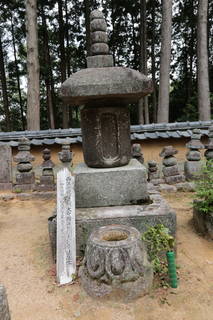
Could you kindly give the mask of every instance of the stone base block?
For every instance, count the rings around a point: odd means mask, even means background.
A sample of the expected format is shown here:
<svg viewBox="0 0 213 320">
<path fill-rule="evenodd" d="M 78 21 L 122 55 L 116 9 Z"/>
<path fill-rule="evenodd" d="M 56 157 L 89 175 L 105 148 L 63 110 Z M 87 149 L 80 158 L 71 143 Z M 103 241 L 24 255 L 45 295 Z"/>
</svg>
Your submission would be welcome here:
<svg viewBox="0 0 213 320">
<path fill-rule="evenodd" d="M 35 176 L 34 172 L 23 172 L 21 173 L 17 173 L 16 176 L 16 182 L 18 185 L 33 184 L 35 180 Z"/>
<path fill-rule="evenodd" d="M 179 170 L 177 165 L 172 165 L 174 166 L 167 166 L 169 167 L 163 166 L 163 169 L 162 170 L 165 177 L 174 176 L 179 175 Z"/>
<path fill-rule="evenodd" d="M 4 182 L 6 183 L 2 182 L 0 184 L 0 190 L 4 190 L 2 191 L 8 190 L 12 190 L 12 183 Z"/>
<path fill-rule="evenodd" d="M 186 180 L 191 181 L 189 180 L 194 180 L 199 179 L 199 175 L 201 171 L 202 167 L 202 163 L 199 161 L 186 161 L 184 164 L 184 171 L 186 178 Z"/>
<path fill-rule="evenodd" d="M 152 203 L 147 205 L 137 205 L 91 208 L 80 208 L 76 210 L 76 246 L 77 256 L 83 256 L 88 238 L 94 229 L 103 226 L 116 224 L 133 226 L 143 234 L 149 227 L 158 224 L 164 224 L 169 229 L 171 234 L 175 237 L 176 233 L 176 214 L 169 207 L 165 199 L 163 199 L 159 192 L 155 191 L 150 197 Z M 53 216 L 48 219 L 49 227 L 51 230 L 50 238 L 54 240 L 51 242 L 51 247 L 56 248 L 56 235 L 56 220 Z M 56 215 L 56 209 L 53 214 Z"/>
<path fill-rule="evenodd" d="M 83 163 L 77 165 L 73 172 L 75 176 L 76 206 L 78 208 L 104 207 L 107 206 L 115 206 L 133 204 L 140 204 L 146 202 L 148 199 L 147 184 L 147 172 L 145 167 L 135 159 L 132 159 L 127 166 L 112 168 L 91 168 Z"/>
<path fill-rule="evenodd" d="M 35 190 L 38 191 L 54 191 L 56 190 L 56 186 L 53 184 L 38 184 L 35 186 Z"/>
<path fill-rule="evenodd" d="M 183 175 L 173 175 L 175 176 L 163 177 L 165 178 L 165 182 L 168 184 L 174 184 L 182 182 L 186 181 L 185 180 L 185 176 Z"/>
<path fill-rule="evenodd" d="M 160 179 L 153 179 L 149 181 L 155 186 L 161 184 L 165 183 L 164 182 L 164 180 L 159 178 Z"/>
<path fill-rule="evenodd" d="M 50 175 L 50 176 L 43 175 L 45 176 L 41 176 L 40 180 L 40 184 L 51 185 L 55 184 L 54 183 L 54 176 Z"/>
<path fill-rule="evenodd" d="M 17 192 L 17 193 L 21 192 L 32 191 L 35 189 L 35 185 L 34 184 L 30 184 L 31 183 L 27 184 L 15 184 L 13 187 L 13 192 Z"/>
<path fill-rule="evenodd" d="M 86 58 L 87 62 L 87 68 L 96 68 L 109 67 L 113 67 L 114 64 L 113 60 L 113 56 L 111 55 L 98 55 L 94 56 L 90 56 Z"/>
<path fill-rule="evenodd" d="M 157 191 L 156 193 L 151 195 L 150 197 L 153 202 L 147 205 L 121 206 L 110 207 L 77 209 L 76 216 L 76 224 L 77 246 L 77 255 L 83 255 L 84 253 L 86 243 L 89 236 L 95 227 L 96 228 L 107 225 L 119 224 L 120 225 L 129 225 L 134 227 L 138 230 L 143 234 L 149 226 L 153 226 L 157 224 L 163 224 L 168 227 L 172 235 L 175 237 L 176 231 L 176 215 L 170 208 L 167 203 Z"/>
</svg>

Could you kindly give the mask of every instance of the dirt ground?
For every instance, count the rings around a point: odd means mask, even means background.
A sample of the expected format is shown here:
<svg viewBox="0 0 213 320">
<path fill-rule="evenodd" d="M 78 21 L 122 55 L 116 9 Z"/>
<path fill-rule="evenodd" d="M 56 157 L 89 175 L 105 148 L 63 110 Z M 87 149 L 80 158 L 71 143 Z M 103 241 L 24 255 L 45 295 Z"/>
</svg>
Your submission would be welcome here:
<svg viewBox="0 0 213 320">
<path fill-rule="evenodd" d="M 14 200 L 6 202 L 0 202 L 0 282 L 6 285 L 12 320 L 70 320 L 74 319 L 87 320 L 158 320 L 200 320 L 213 319 L 213 243 L 195 233 L 191 222 L 192 216 L 192 209 L 191 204 L 192 194 L 177 193 L 175 194 L 167 194 L 166 197 L 172 208 L 176 210 L 178 223 L 177 232 L 177 244 L 178 254 L 177 261 L 180 280 L 178 289 L 172 289 L 154 288 L 150 294 L 128 304 L 123 304 L 115 301 L 103 302 L 96 301 L 87 296 L 78 283 L 60 287 L 55 282 L 55 273 L 51 258 L 47 227 L 47 219 L 51 214 L 55 205 L 54 201 L 21 201 Z"/>
</svg>

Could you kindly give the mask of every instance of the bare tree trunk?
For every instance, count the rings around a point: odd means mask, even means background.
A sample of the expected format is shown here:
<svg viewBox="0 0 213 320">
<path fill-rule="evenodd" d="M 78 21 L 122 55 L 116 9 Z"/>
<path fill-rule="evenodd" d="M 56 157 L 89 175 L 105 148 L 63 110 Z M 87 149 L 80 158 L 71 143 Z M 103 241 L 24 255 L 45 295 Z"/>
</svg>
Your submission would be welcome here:
<svg viewBox="0 0 213 320">
<path fill-rule="evenodd" d="M 59 32 L 59 41 L 60 55 L 60 59 L 61 79 L 62 84 L 66 79 L 66 58 L 64 42 L 65 36 L 65 32 L 63 16 L 63 0 L 58 0 L 58 12 Z M 63 124 L 63 128 L 68 128 L 69 124 L 69 114 L 67 104 L 66 106 L 63 102 L 62 104 L 62 110 Z"/>
<path fill-rule="evenodd" d="M 70 47 L 70 43 L 69 38 L 70 40 L 69 31 L 69 13 L 68 4 L 68 0 L 65 0 L 65 17 L 66 25 L 65 29 L 66 47 L 66 60 L 67 74 L 69 78 L 71 74 L 71 62 Z M 68 117 L 68 127 L 72 127 L 73 117 L 73 109 L 71 106 L 67 106 L 68 110 L 67 109 Z"/>
<path fill-rule="evenodd" d="M 160 81 L 159 88 L 158 107 L 158 111 L 157 122 L 169 122 L 169 83 L 171 51 L 171 38 L 172 16 L 172 0 L 162 0 L 162 15 L 161 38 L 161 46 L 160 69 Z"/>
<path fill-rule="evenodd" d="M 14 31 L 13 18 L 11 14 L 11 29 L 12 37 L 13 49 L 14 57 L 16 72 L 16 76 L 18 88 L 18 91 L 21 115 L 22 123 L 22 129 L 25 130 L 25 121 L 23 107 L 23 103 L 21 91 L 20 81 L 19 66 L 18 68 L 17 55 L 16 46 L 15 42 Z"/>
<path fill-rule="evenodd" d="M 211 118 L 210 101 L 209 86 L 208 63 L 207 37 L 207 20 L 208 4 L 208 0 L 199 0 L 198 13 L 198 40 L 197 44 L 198 66 L 198 102 L 199 120 L 205 121 L 206 120 L 210 120 Z"/>
<path fill-rule="evenodd" d="M 156 89 L 156 71 L 155 52 L 155 4 L 153 0 L 152 3 L 152 9 L 151 13 L 152 25 L 151 30 L 152 30 L 151 49 L 151 62 L 152 78 L 153 86 L 152 99 L 153 117 L 153 122 L 156 123 L 157 121 L 157 108 Z"/>
<path fill-rule="evenodd" d="M 65 30 L 66 46 L 66 58 L 67 70 L 67 74 L 69 78 L 71 74 L 70 55 L 70 51 L 69 34 L 69 22 L 68 5 L 68 0 L 65 0 L 65 17 L 66 25 Z"/>
<path fill-rule="evenodd" d="M 89 0 L 84 0 L 85 19 L 86 31 L 86 46 L 87 56 L 90 56 L 90 5 Z"/>
<path fill-rule="evenodd" d="M 147 47 L 146 49 L 147 41 L 147 34 L 146 13 L 146 0 L 140 0 L 140 70 L 143 74 L 147 75 Z M 138 104 L 139 123 L 142 124 L 145 122 L 147 125 L 149 122 L 149 116 L 148 101 L 148 97 L 146 96 L 143 98 L 141 98 Z M 144 115 L 143 117 L 143 113 L 144 111 Z"/>
<path fill-rule="evenodd" d="M 54 115 L 53 98 L 51 84 L 51 75 L 50 77 L 51 71 L 51 64 L 49 50 L 47 27 L 46 23 L 46 19 L 43 7 L 41 3 L 41 9 L 42 27 L 44 51 L 44 60 L 46 67 L 45 81 L 47 100 L 48 113 L 49 127 L 52 129 L 56 128 L 55 127 Z"/>
<path fill-rule="evenodd" d="M 27 75 L 28 80 L 27 89 L 27 130 L 40 130 L 40 98 L 39 75 L 39 70 L 38 47 L 37 22 L 37 0 L 26 0 L 26 18 L 27 40 L 27 69 L 28 77 Z"/>
<path fill-rule="evenodd" d="M 139 124 L 143 124 L 145 123 L 144 118 L 144 107 L 143 98 L 141 98 L 138 102 L 138 122 Z"/>
<path fill-rule="evenodd" d="M 115 5 L 114 0 L 111 0 L 111 17 L 112 31 L 112 35 L 111 39 L 112 41 L 111 50 L 113 57 L 114 65 L 116 65 L 116 61 L 115 48 L 115 44 L 114 46 L 115 40 L 114 42 L 115 38 Z"/>
<path fill-rule="evenodd" d="M 11 130 L 10 115 L 9 106 L 9 102 L 7 89 L 7 85 L 5 72 L 4 57 L 2 45 L 1 34 L 0 32 L 0 79 L 2 87 L 2 90 L 3 104 L 6 120 L 6 130 L 9 131 Z"/>
</svg>

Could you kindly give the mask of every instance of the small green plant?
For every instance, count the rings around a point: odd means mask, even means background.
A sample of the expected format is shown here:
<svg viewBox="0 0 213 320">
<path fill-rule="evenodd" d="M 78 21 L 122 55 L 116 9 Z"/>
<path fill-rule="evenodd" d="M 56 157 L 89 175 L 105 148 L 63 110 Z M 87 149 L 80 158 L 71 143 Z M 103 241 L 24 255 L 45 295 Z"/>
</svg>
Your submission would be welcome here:
<svg viewBox="0 0 213 320">
<path fill-rule="evenodd" d="M 194 206 L 199 210 L 199 212 L 206 214 L 207 213 L 213 212 L 213 160 L 210 160 L 206 162 L 206 163 L 202 168 L 201 175 L 200 173 L 200 177 L 196 182 L 196 190 L 195 196 L 197 201 L 194 202 Z"/>
<path fill-rule="evenodd" d="M 142 239 L 146 242 L 150 259 L 151 263 L 152 263 L 154 272 L 157 273 L 161 274 L 167 272 L 167 267 L 165 261 L 165 257 L 163 260 L 163 254 L 167 252 L 168 251 L 173 250 L 174 246 L 174 239 L 169 233 L 169 229 L 167 228 L 162 224 L 157 224 L 156 226 L 150 227 L 149 227 L 147 231 L 143 234 Z"/>
</svg>

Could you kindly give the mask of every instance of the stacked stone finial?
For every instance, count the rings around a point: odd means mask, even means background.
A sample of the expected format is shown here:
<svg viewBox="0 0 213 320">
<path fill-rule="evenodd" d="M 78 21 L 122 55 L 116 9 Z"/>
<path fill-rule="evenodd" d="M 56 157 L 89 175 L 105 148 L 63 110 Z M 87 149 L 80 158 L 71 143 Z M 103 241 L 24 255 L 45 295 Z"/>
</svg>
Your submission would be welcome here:
<svg viewBox="0 0 213 320">
<path fill-rule="evenodd" d="M 113 67 L 113 59 L 112 55 L 109 54 L 108 37 L 107 32 L 107 25 L 104 16 L 102 12 L 98 10 L 95 10 L 91 12 L 90 17 L 90 32 L 91 30 L 90 39 L 91 43 L 90 52 L 91 57 L 87 57 L 87 66 L 88 68 L 109 67 Z"/>
<path fill-rule="evenodd" d="M 19 142 L 18 149 L 19 152 L 17 154 L 14 158 L 14 161 L 18 163 L 17 166 L 18 173 L 16 175 L 16 179 L 15 190 L 27 191 L 32 190 L 33 190 L 35 181 L 35 175 L 33 171 L 32 173 L 32 166 L 31 162 L 35 160 L 34 156 L 30 153 L 30 142 L 28 138 L 24 137 L 22 137 Z"/>
<path fill-rule="evenodd" d="M 69 143 L 66 142 L 62 144 L 62 148 L 61 152 L 58 153 L 59 157 L 59 159 L 63 164 L 63 165 L 67 167 L 72 166 L 72 156 L 73 158 L 72 151 L 70 149 L 70 143 Z"/>
<path fill-rule="evenodd" d="M 151 159 L 148 163 L 148 181 L 155 185 L 158 185 L 164 182 L 163 179 L 160 178 L 160 172 L 156 161 L 152 160 Z"/>
<path fill-rule="evenodd" d="M 201 130 L 199 129 L 194 129 L 191 137 L 191 141 L 190 142 L 186 144 L 186 146 L 189 150 L 186 156 L 187 160 L 184 165 L 184 168 L 185 176 L 188 181 L 191 180 L 195 179 L 199 177 L 199 173 L 201 169 L 201 155 L 200 150 L 204 147 L 200 140 L 202 135 Z"/>
<path fill-rule="evenodd" d="M 177 160 L 174 156 L 178 151 L 172 146 L 165 146 L 159 156 L 163 158 L 163 169 L 162 169 L 165 181 L 168 184 L 174 184 L 178 183 L 183 182 L 185 181 L 185 177 L 179 173 L 178 165 L 177 164 Z"/>
<path fill-rule="evenodd" d="M 205 152 L 205 156 L 207 160 L 213 160 L 213 126 L 210 126 L 209 129 L 209 134 L 208 132 L 209 139 L 207 144 L 206 147 L 207 150 Z"/>
<path fill-rule="evenodd" d="M 109 53 L 108 38 L 106 31 L 107 31 L 107 26 L 103 13 L 98 10 L 96 10 L 91 12 L 90 19 L 91 39 L 91 54 L 94 55 L 105 55 Z"/>
<path fill-rule="evenodd" d="M 144 163 L 144 159 L 141 147 L 141 145 L 136 143 L 137 144 L 133 144 L 132 147 L 132 158 L 136 159 L 137 160 L 142 164 Z"/>
<path fill-rule="evenodd" d="M 45 168 L 53 168 L 55 166 L 51 159 L 51 151 L 47 148 L 45 148 L 42 152 L 42 157 L 44 161 L 43 160 L 42 167 Z"/>
</svg>

